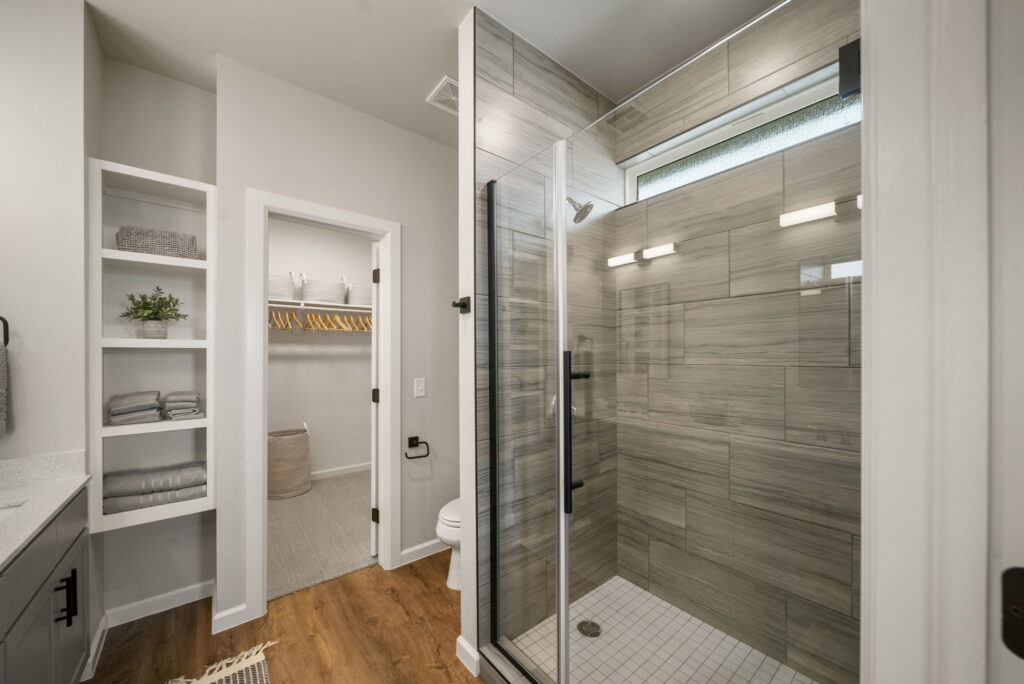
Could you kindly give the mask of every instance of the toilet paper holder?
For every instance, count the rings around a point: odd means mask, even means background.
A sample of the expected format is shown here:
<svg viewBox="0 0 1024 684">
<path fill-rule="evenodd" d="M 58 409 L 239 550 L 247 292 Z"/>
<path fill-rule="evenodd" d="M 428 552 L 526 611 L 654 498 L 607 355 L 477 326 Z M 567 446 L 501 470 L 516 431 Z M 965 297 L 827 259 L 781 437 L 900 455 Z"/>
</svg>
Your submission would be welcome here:
<svg viewBox="0 0 1024 684">
<path fill-rule="evenodd" d="M 404 452 L 404 457 L 410 460 L 414 460 L 428 457 L 430 454 L 430 445 L 426 440 L 422 440 L 417 436 L 412 436 L 408 438 L 408 448 L 413 449 L 422 446 L 426 446 L 426 453 L 418 455 L 411 455 L 407 452 Z"/>
</svg>

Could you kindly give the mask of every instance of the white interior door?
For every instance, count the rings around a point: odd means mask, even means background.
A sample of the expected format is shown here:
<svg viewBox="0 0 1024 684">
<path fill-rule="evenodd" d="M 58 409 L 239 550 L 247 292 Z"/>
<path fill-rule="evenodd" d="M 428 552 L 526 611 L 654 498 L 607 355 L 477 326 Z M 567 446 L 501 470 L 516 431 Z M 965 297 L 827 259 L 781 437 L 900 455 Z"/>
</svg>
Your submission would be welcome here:
<svg viewBox="0 0 1024 684">
<path fill-rule="evenodd" d="M 371 403 L 370 437 L 371 451 L 370 457 L 371 487 L 371 508 L 376 511 L 379 506 L 379 489 L 378 485 L 379 473 L 378 415 L 379 403 Z M 379 387 L 379 373 L 378 362 L 379 356 L 378 333 L 378 288 L 376 283 L 372 288 L 371 362 L 371 389 Z M 371 519 L 370 526 L 370 548 L 372 556 L 378 557 L 378 544 L 379 524 Z M 375 241 L 372 245 L 372 269 L 379 269 L 379 243 Z"/>
</svg>

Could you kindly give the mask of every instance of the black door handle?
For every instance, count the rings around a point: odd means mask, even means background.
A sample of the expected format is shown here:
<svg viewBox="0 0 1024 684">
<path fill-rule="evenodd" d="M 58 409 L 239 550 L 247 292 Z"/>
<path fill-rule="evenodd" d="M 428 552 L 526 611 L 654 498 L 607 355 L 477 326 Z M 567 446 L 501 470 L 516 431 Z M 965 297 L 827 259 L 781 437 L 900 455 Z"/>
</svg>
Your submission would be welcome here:
<svg viewBox="0 0 1024 684">
<path fill-rule="evenodd" d="M 64 622 L 66 626 L 70 627 L 73 623 L 73 618 L 78 615 L 78 598 L 77 575 L 77 569 L 73 568 L 70 572 L 70 575 L 61 579 L 60 585 L 54 588 L 54 592 L 65 591 L 65 605 L 54 622 Z"/>
<path fill-rule="evenodd" d="M 564 404 L 563 449 L 564 491 L 564 512 L 568 514 L 572 513 L 573 505 L 573 491 L 584 486 L 584 482 L 580 479 L 574 480 L 572 476 L 572 415 L 572 380 L 589 377 L 589 373 L 572 373 L 572 351 L 563 351 L 563 398 Z"/>
</svg>

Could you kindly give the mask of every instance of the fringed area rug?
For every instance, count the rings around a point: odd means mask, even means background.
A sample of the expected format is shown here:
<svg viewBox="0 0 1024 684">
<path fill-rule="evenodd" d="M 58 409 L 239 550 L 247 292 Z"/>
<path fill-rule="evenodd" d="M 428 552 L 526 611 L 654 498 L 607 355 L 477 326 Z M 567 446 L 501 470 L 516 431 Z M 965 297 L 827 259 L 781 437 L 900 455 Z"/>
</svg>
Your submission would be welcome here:
<svg viewBox="0 0 1024 684">
<path fill-rule="evenodd" d="M 204 675 L 197 679 L 190 679 L 183 677 L 172 680 L 167 684 L 271 684 L 269 673 L 264 651 L 277 642 L 266 642 L 241 653 L 231 658 L 226 659 L 208 667 Z"/>
</svg>

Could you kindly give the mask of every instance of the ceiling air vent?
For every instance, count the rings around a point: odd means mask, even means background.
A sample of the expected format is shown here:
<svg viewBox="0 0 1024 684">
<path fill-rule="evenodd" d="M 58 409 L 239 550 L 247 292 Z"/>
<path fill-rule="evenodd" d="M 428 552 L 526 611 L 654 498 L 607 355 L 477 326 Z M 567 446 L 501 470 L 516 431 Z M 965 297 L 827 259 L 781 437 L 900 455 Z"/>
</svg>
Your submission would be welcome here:
<svg viewBox="0 0 1024 684">
<path fill-rule="evenodd" d="M 426 98 L 426 102 L 453 115 L 458 116 L 458 85 L 457 81 L 448 76 L 444 76 Z"/>
</svg>

